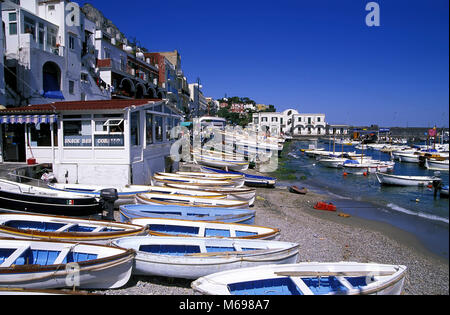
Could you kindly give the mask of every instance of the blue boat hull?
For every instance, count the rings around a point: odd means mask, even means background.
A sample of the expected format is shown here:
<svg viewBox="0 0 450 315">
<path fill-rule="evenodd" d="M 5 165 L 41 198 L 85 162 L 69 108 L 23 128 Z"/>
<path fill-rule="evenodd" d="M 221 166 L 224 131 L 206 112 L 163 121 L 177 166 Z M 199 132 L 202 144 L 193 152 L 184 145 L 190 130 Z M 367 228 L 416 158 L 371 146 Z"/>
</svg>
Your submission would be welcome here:
<svg viewBox="0 0 450 315">
<path fill-rule="evenodd" d="M 208 172 L 211 172 L 225 174 L 233 174 L 244 175 L 245 179 L 245 184 L 246 186 L 255 187 L 274 187 L 276 180 L 276 178 L 272 177 L 261 176 L 248 174 L 240 172 L 232 171 L 227 171 L 220 169 L 208 167 L 201 167 Z"/>
<path fill-rule="evenodd" d="M 254 224 L 254 221 L 256 210 L 220 208 L 213 209 L 197 207 L 177 206 L 165 206 L 142 204 L 133 204 L 131 205 L 124 205 L 119 207 L 120 218 L 121 222 L 128 222 L 135 218 L 147 217 L 180 219 L 189 220 L 216 221 L 229 223 Z"/>
</svg>

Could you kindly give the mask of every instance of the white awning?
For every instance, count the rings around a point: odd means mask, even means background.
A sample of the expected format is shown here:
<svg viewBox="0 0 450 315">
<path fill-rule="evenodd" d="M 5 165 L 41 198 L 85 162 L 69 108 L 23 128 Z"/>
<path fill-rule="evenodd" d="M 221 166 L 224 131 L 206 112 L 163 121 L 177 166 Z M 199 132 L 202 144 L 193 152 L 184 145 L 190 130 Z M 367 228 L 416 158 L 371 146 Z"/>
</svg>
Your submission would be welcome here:
<svg viewBox="0 0 450 315">
<path fill-rule="evenodd" d="M 0 116 L 0 123 L 3 124 L 15 124 L 20 123 L 18 124 L 29 123 L 33 124 L 48 123 L 56 123 L 58 118 L 57 115 L 53 114 L 47 114 L 45 115 L 6 115 Z"/>
</svg>

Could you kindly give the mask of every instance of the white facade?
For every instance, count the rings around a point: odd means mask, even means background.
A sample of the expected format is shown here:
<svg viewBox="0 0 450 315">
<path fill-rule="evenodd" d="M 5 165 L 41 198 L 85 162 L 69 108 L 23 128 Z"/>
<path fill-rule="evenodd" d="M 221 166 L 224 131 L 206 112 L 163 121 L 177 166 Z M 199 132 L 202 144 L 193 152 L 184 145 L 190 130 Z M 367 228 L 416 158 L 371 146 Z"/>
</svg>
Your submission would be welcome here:
<svg viewBox="0 0 450 315">
<path fill-rule="evenodd" d="M 0 23 L 0 106 L 5 106 L 6 96 L 5 84 L 4 73 L 4 46 L 5 48 L 4 36 L 3 23 Z M 0 0 L 0 12 L 2 12 L 2 0 Z M 1 158 L 1 149 L 0 152 L 0 162 L 2 161 Z M 1 139 L 1 130 L 0 131 L 0 139 Z M 1 147 L 1 140 L 0 141 L 0 149 Z"/>
<path fill-rule="evenodd" d="M 202 86 L 197 83 L 191 83 L 193 84 L 189 84 L 190 98 L 191 105 L 190 106 L 192 115 L 195 117 L 200 116 L 198 117 L 202 116 L 207 113 L 208 105 L 207 99 L 206 98 L 203 94 L 202 90 Z"/>
<path fill-rule="evenodd" d="M 10 0 L 6 0 L 3 5 L 2 12 L 2 19 L 5 24 L 6 44 L 6 65 L 12 74 L 10 82 L 6 82 L 8 95 L 7 105 L 18 105 L 39 104 L 51 102 L 57 99 L 63 99 L 67 101 L 101 99 L 110 99 L 110 93 L 99 88 L 92 76 L 94 71 L 92 60 L 95 60 L 95 51 L 91 49 L 93 42 L 91 36 L 93 22 L 86 19 L 82 13 L 73 8 L 73 3 L 65 0 L 43 2 L 38 0 L 21 1 L 20 6 Z M 74 13 L 75 19 L 71 20 Z"/>
<path fill-rule="evenodd" d="M 254 113 L 252 126 L 257 128 L 262 131 L 269 130 L 271 134 L 282 134 L 280 133 L 296 135 L 326 135 L 326 129 L 325 114 L 300 114 L 296 109 L 288 109 L 282 112 L 264 112 Z"/>
</svg>

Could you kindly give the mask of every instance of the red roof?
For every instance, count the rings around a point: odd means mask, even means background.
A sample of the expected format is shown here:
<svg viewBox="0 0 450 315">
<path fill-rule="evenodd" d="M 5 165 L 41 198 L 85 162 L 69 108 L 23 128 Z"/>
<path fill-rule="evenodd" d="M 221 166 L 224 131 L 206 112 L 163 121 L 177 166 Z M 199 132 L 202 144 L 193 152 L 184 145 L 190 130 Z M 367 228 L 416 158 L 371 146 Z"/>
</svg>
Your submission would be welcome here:
<svg viewBox="0 0 450 315">
<path fill-rule="evenodd" d="M 46 104 L 23 106 L 25 107 L 8 108 L 0 111 L 0 114 L 17 113 L 47 112 L 75 111 L 92 110 L 113 110 L 122 109 L 133 106 L 141 106 L 161 101 L 161 99 L 114 99 L 112 100 L 105 100 L 83 101 L 75 101 L 57 102 Z"/>
</svg>

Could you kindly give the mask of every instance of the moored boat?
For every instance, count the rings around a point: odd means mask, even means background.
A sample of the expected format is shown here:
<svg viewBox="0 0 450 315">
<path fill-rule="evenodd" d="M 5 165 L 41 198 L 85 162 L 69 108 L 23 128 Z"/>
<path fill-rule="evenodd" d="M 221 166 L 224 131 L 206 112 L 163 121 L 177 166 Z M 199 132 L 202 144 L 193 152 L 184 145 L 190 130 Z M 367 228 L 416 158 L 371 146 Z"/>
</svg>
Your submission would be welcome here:
<svg viewBox="0 0 450 315">
<path fill-rule="evenodd" d="M 262 240 L 252 240 L 221 238 L 198 238 L 162 237 L 145 236 L 141 237 L 131 237 L 115 240 L 114 244 L 120 247 L 136 250 L 135 265 L 133 273 L 140 275 L 152 275 L 179 278 L 195 279 L 219 271 L 268 264 L 285 264 L 297 262 L 299 250 L 299 245 L 294 243 Z"/>
<path fill-rule="evenodd" d="M 103 244 L 107 244 L 114 239 L 129 236 L 144 235 L 148 233 L 145 228 L 139 225 L 127 224 L 118 222 L 75 218 L 59 216 L 54 216 L 31 214 L 0 213 L 0 237 L 25 238 L 31 239 L 48 240 L 73 241 L 89 243 Z"/>
<path fill-rule="evenodd" d="M 166 206 L 137 204 L 123 205 L 119 207 L 120 220 L 123 222 L 128 222 L 136 218 L 150 217 L 194 220 L 207 221 L 215 221 L 231 223 L 253 224 L 256 212 L 255 210 L 243 209 L 215 208 L 188 207 L 186 206 Z"/>
<path fill-rule="evenodd" d="M 249 166 L 249 162 L 247 161 L 231 159 L 232 158 L 224 158 L 217 156 L 205 154 L 200 154 L 193 152 L 193 159 L 196 164 L 213 167 L 222 168 L 235 171 L 243 171 L 247 170 Z"/>
<path fill-rule="evenodd" d="M 434 158 L 428 158 L 430 159 L 425 159 L 425 166 L 427 169 L 434 170 L 449 171 L 449 159 L 441 159 L 441 160 Z"/>
<path fill-rule="evenodd" d="M 399 175 L 387 174 L 376 172 L 376 176 L 379 183 L 385 185 L 408 186 L 415 186 L 432 184 L 434 182 L 440 182 L 443 180 L 439 177 L 435 176 L 407 176 Z"/>
<path fill-rule="evenodd" d="M 82 195 L 75 193 L 61 191 L 19 183 L 3 179 L 0 179 L 0 208 L 5 211 L 31 213 L 35 213 L 70 216 L 87 216 L 100 213 L 103 209 L 98 199 L 90 195 Z"/>
<path fill-rule="evenodd" d="M 184 176 L 172 173 L 155 173 L 152 178 L 155 185 L 176 184 L 181 184 L 181 183 L 199 186 L 216 187 L 216 186 L 223 187 L 238 187 L 235 182 L 230 180 L 220 179 L 207 179 L 203 178 L 193 177 Z"/>
<path fill-rule="evenodd" d="M 144 226 L 148 227 L 148 234 L 155 236 L 203 237 L 221 237 L 247 239 L 274 239 L 278 237 L 280 233 L 280 229 L 244 224 L 202 221 L 156 218 L 138 218 L 131 220 L 132 224 Z"/>
<path fill-rule="evenodd" d="M 109 246 L 70 242 L 48 241 L 6 238 L 0 240 L 0 287 L 15 287 L 35 289 L 62 288 L 70 288 L 77 287 L 83 289 L 111 289 L 121 287 L 127 283 L 132 273 L 133 261 L 135 254 L 133 250 Z"/>
<path fill-rule="evenodd" d="M 213 295 L 364 295 L 368 294 L 381 295 L 398 295 L 402 294 L 407 267 L 402 265 L 392 265 L 369 263 L 345 262 L 330 263 L 314 262 L 304 262 L 304 263 L 281 265 L 270 265 L 224 271 L 202 277 L 193 282 L 190 286 L 198 293 Z"/>
</svg>

